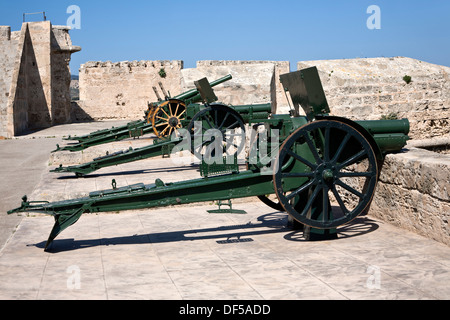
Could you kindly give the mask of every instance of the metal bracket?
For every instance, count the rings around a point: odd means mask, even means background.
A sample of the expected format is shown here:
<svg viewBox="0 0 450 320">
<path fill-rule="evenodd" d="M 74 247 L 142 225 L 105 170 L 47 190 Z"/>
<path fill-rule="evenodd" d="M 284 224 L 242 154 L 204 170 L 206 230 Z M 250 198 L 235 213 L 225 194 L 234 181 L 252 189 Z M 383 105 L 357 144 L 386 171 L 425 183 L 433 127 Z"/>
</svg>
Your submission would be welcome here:
<svg viewBox="0 0 450 320">
<path fill-rule="evenodd" d="M 209 210 L 206 212 L 211 213 L 222 213 L 241 214 L 246 214 L 248 213 L 244 210 L 233 209 L 231 200 L 230 199 L 225 202 L 225 203 L 220 200 L 216 203 L 219 207 L 219 209 L 217 210 Z M 222 206 L 229 206 L 229 209 L 221 209 Z"/>
<path fill-rule="evenodd" d="M 202 79 L 194 82 L 195 85 L 202 98 L 203 103 L 205 104 L 209 104 L 218 101 L 218 99 L 213 90 L 212 87 L 206 77 Z"/>
<path fill-rule="evenodd" d="M 23 21 L 25 24 L 25 19 L 26 15 L 33 15 L 40 14 L 42 13 L 43 15 L 44 20 L 42 21 L 46 21 L 46 16 L 45 12 L 34 12 L 36 13 L 23 13 Z"/>
</svg>

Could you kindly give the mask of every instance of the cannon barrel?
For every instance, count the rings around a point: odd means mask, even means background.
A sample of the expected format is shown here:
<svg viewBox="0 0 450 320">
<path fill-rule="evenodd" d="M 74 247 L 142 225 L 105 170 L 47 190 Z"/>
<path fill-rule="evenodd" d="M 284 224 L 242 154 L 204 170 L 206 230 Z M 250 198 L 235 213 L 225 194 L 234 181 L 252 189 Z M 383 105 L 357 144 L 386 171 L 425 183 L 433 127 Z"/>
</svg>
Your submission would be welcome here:
<svg viewBox="0 0 450 320">
<path fill-rule="evenodd" d="M 410 130 L 410 124 L 408 119 L 401 119 L 399 120 L 370 120 L 356 121 L 360 124 L 369 132 L 372 134 L 401 133 L 407 135 Z"/>
<path fill-rule="evenodd" d="M 401 150 L 406 144 L 409 139 L 408 134 L 410 130 L 410 123 L 408 119 L 402 119 L 398 120 L 371 120 L 355 121 L 360 125 L 372 135 L 377 145 L 382 153 L 393 152 L 397 152 Z"/>
<path fill-rule="evenodd" d="M 254 120 L 264 120 L 268 119 L 271 113 L 272 107 L 270 103 L 268 104 L 243 105 L 241 106 L 232 106 L 233 109 L 238 113 L 239 113 L 245 123 L 248 123 Z"/>
<path fill-rule="evenodd" d="M 186 92 L 176 96 L 172 99 L 185 100 L 200 101 L 201 97 L 199 92 L 197 89 L 193 89 Z M 214 81 L 210 83 L 210 87 L 214 87 L 228 81 L 232 79 L 232 77 L 229 73 L 229 75 Z"/>
</svg>

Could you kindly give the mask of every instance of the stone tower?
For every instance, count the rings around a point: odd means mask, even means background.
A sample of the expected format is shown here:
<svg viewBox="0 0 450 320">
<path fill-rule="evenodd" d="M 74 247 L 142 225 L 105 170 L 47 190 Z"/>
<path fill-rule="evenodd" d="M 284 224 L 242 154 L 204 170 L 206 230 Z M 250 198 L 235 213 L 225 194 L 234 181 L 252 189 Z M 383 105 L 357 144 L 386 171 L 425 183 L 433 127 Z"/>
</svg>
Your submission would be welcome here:
<svg viewBox="0 0 450 320">
<path fill-rule="evenodd" d="M 72 53 L 80 51 L 81 47 L 73 46 L 69 34 L 70 28 L 65 26 L 53 26 L 50 21 L 24 23 L 20 31 L 11 32 L 10 26 L 0 26 L 0 136 L 10 138 L 25 133 L 30 130 L 39 129 L 70 122 L 70 85 L 71 75 L 69 65 Z"/>
</svg>

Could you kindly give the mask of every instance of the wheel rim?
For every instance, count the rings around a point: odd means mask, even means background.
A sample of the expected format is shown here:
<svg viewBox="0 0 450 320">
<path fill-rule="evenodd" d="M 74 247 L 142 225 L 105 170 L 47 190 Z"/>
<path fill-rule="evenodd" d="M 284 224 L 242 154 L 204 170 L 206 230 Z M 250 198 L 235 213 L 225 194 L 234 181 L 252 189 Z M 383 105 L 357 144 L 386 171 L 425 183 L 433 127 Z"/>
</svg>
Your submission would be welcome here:
<svg viewBox="0 0 450 320">
<path fill-rule="evenodd" d="M 212 129 L 214 133 L 221 134 L 223 149 L 222 156 L 229 156 L 239 154 L 243 149 L 245 145 L 245 126 L 241 116 L 236 111 L 225 105 L 214 105 L 206 108 L 196 114 L 192 119 L 188 127 L 188 130 L 192 136 L 191 152 L 198 158 L 204 158 L 206 154 L 210 154 L 215 151 L 210 149 L 213 145 L 214 137 L 209 138 L 204 134 Z M 196 126 L 197 122 L 201 122 L 201 127 Z"/>
<path fill-rule="evenodd" d="M 262 196 L 258 196 L 259 199 L 265 204 L 271 208 L 278 211 L 284 211 L 284 209 L 283 207 L 277 198 L 275 200 L 273 196 L 274 195 L 264 195 Z"/>
<path fill-rule="evenodd" d="M 178 129 L 182 128 L 182 121 L 186 119 L 186 106 L 184 102 L 176 100 L 169 100 L 158 106 L 157 110 L 153 113 L 152 118 L 153 131 L 159 138 L 169 136 L 174 132 L 178 132 Z"/>
<path fill-rule="evenodd" d="M 287 138 L 281 147 L 277 160 L 276 167 L 279 168 L 279 163 L 286 163 L 288 158 L 294 158 L 291 165 L 285 168 L 280 168 L 274 175 L 274 185 L 276 194 L 281 204 L 290 215 L 299 222 L 309 226 L 321 229 L 330 229 L 348 223 L 366 210 L 370 204 L 374 193 L 378 175 L 378 170 L 376 158 L 371 146 L 361 133 L 352 127 L 339 121 L 321 120 L 306 125 L 300 128 Z"/>
</svg>

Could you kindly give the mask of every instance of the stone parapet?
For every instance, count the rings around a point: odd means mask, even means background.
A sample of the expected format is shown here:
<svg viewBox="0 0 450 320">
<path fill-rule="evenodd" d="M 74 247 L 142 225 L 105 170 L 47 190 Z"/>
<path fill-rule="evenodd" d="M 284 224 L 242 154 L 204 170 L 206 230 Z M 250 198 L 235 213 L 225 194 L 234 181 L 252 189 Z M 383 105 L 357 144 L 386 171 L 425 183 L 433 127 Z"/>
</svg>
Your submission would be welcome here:
<svg viewBox="0 0 450 320">
<path fill-rule="evenodd" d="M 411 137 L 423 139 L 439 136 L 450 133 L 450 81 L 450 68 L 429 63 L 414 59 L 402 57 L 389 58 L 347 59 L 338 60 L 306 61 L 298 62 L 298 69 L 314 66 L 318 68 L 332 114 L 355 119 L 367 119 L 374 120 L 386 117 L 408 118 L 411 123 Z M 408 84 L 404 79 L 405 75 L 412 78 Z"/>
<path fill-rule="evenodd" d="M 417 148 L 411 148 L 401 153 L 388 155 L 385 160 L 381 173 L 379 181 L 369 214 L 402 228 L 409 230 L 450 246 L 450 228 L 449 224 L 450 214 L 450 155 L 440 154 Z"/>
</svg>

